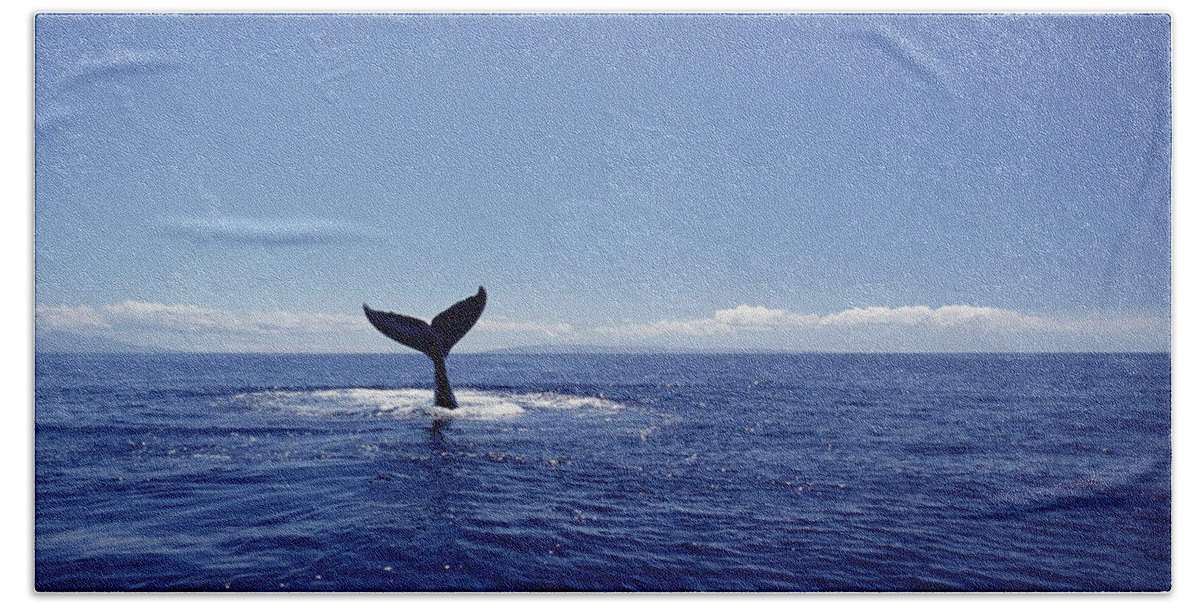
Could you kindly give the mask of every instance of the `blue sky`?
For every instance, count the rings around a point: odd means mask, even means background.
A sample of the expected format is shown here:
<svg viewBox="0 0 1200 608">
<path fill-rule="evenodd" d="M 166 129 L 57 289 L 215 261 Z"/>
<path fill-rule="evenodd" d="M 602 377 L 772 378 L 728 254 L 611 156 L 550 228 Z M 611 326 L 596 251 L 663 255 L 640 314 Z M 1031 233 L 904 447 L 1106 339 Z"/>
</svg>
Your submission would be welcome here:
<svg viewBox="0 0 1200 608">
<path fill-rule="evenodd" d="M 1163 15 L 952 16 L 948 15 L 686 16 L 92 16 L 40 16 L 35 39 L 35 234 L 37 327 L 163 347 L 201 350 L 394 351 L 361 317 L 361 303 L 427 318 L 485 284 L 491 297 L 483 319 L 459 350 L 558 342 L 679 348 L 799 350 L 1168 350 L 1171 318 L 1171 22 Z"/>
</svg>

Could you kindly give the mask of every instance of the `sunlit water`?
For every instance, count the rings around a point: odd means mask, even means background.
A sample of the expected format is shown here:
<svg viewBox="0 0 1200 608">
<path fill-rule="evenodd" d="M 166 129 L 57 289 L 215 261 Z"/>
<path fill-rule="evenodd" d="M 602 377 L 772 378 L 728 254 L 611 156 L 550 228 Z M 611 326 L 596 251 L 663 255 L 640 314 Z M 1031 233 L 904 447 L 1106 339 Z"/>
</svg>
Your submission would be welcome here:
<svg viewBox="0 0 1200 608">
<path fill-rule="evenodd" d="M 433 406 L 431 363 L 421 355 L 336 356 L 190 355 L 38 355 L 36 365 L 36 584 L 40 590 L 1158 590 L 1170 588 L 1170 358 L 1165 355 L 807 355 L 543 356 L 455 355 L 448 360 L 461 408 L 450 412 Z"/>
</svg>

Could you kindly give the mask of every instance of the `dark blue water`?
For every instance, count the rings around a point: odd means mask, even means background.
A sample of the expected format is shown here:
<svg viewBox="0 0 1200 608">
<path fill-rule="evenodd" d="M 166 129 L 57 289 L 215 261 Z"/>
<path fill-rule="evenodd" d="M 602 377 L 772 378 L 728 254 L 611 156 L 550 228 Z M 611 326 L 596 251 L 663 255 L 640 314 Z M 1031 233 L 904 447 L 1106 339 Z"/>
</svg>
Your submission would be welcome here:
<svg viewBox="0 0 1200 608">
<path fill-rule="evenodd" d="M 448 416 L 431 405 L 432 365 L 421 355 L 39 355 L 36 360 L 36 588 L 43 590 L 1160 590 L 1170 589 L 1170 360 L 1168 355 L 819 355 L 540 356 L 454 355 L 448 363 L 463 407 Z"/>
</svg>

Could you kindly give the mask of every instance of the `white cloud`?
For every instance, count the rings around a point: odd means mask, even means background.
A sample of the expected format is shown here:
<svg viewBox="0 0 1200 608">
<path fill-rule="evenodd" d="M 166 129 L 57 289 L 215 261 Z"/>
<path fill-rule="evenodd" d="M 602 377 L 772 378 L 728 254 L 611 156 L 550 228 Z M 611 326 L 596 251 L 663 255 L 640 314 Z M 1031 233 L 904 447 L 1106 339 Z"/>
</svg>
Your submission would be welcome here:
<svg viewBox="0 0 1200 608">
<path fill-rule="evenodd" d="M 110 304 L 95 308 L 88 306 L 38 306 L 35 311 L 38 326 L 42 328 L 91 335 L 107 335 L 143 332 L 228 332 L 255 335 L 310 334 L 339 332 L 363 326 L 362 318 L 354 315 L 259 311 L 227 311 L 204 308 L 188 304 L 163 304 L 128 300 L 117 304 Z"/>
<path fill-rule="evenodd" d="M 782 309 L 769 309 L 763 306 L 751 306 L 743 304 L 731 309 L 718 310 L 711 318 L 688 320 L 664 320 L 643 324 L 614 325 L 597 328 L 597 333 L 619 336 L 661 336 L 668 335 L 705 336 L 729 334 L 739 331 L 769 331 L 779 327 L 796 326 L 800 327 L 817 325 L 819 317 L 815 315 L 801 315 Z"/>
<path fill-rule="evenodd" d="M 648 336 L 646 337 L 669 335 L 702 336 L 732 333 L 734 330 L 732 326 L 718 322 L 714 319 L 701 319 L 688 321 L 670 320 L 665 320 L 644 324 L 628 324 L 598 327 L 595 331 L 601 334 L 630 337 Z"/>
<path fill-rule="evenodd" d="M 128 300 L 123 302 L 98 306 L 52 306 L 40 305 L 35 308 L 36 323 L 39 330 L 51 330 L 118 340 L 144 346 L 157 346 L 181 350 L 244 350 L 301 351 L 342 350 L 371 351 L 389 347 L 388 341 L 377 333 L 361 314 L 334 314 L 282 311 L 235 311 L 206 308 L 191 304 L 171 304 Z M 577 335 L 572 324 L 513 320 L 494 315 L 479 321 L 475 331 L 502 336 L 506 334 L 531 334 L 554 338 Z"/>
<path fill-rule="evenodd" d="M 810 314 L 804 315 L 793 313 L 784 309 L 769 309 L 761 305 L 753 307 L 743 304 L 731 309 L 717 310 L 712 320 L 719 324 L 726 325 L 732 328 L 742 328 L 754 330 L 765 330 L 780 326 L 810 326 L 815 324 L 820 320 L 817 315 Z"/>
<path fill-rule="evenodd" d="M 818 324 L 828 326 L 850 326 L 874 324 L 891 324 L 911 326 L 925 324 L 941 327 L 952 327 L 971 324 L 998 329 L 1053 329 L 1053 324 L 1045 318 L 1023 315 L 1014 311 L 990 307 L 980 307 L 964 305 L 951 305 L 934 309 L 927 306 L 910 306 L 895 308 L 880 307 L 854 308 L 820 317 Z"/>
<path fill-rule="evenodd" d="M 358 238 L 362 231 L 350 224 L 336 220 L 309 218 L 274 218 L 217 217 L 213 218 L 176 218 L 159 222 L 160 228 L 195 240 L 216 242 L 226 244 L 248 244 L 271 245 L 338 243 Z"/>
<path fill-rule="evenodd" d="M 755 348 L 875 351 L 1036 350 L 1161 350 L 1170 348 L 1170 318 L 1143 317 L 1048 318 L 999 308 L 962 305 L 853 308 L 821 316 L 743 304 L 699 319 L 668 319 L 645 323 L 614 323 L 584 330 L 567 323 L 546 323 L 489 315 L 478 322 L 475 346 L 502 347 L 518 341 L 555 341 L 565 338 L 577 341 L 584 337 L 620 344 Z M 281 311 L 235 311 L 206 308 L 191 304 L 167 304 L 129 300 L 101 306 L 36 306 L 35 311 L 37 328 L 113 339 L 138 345 L 197 351 L 377 352 L 391 346 L 359 314 L 333 314 Z"/>
<path fill-rule="evenodd" d="M 994 329 L 1023 330 L 1048 330 L 1069 328 L 1041 317 L 1024 315 L 1014 311 L 996 308 L 961 305 L 944 306 L 936 309 L 926 306 L 853 308 L 823 316 L 742 304 L 734 308 L 717 310 L 711 318 L 687 320 L 664 320 L 642 324 L 609 325 L 596 329 L 601 334 L 624 336 L 654 336 L 673 335 L 694 336 L 728 334 L 744 331 L 761 332 L 795 328 L 846 327 L 873 325 L 949 327 L 967 326 Z"/>
<path fill-rule="evenodd" d="M 111 325 L 104 320 L 95 310 L 88 306 L 71 307 L 67 306 L 50 307 L 46 306 L 37 306 L 35 310 L 36 324 L 44 329 L 80 333 L 90 333 L 112 329 Z"/>
<path fill-rule="evenodd" d="M 552 337 L 572 334 L 576 331 L 571 324 L 562 323 L 550 324 L 528 321 L 522 321 L 510 320 L 502 316 L 496 316 L 492 318 L 479 320 L 476 326 L 477 330 L 488 332 L 539 333 Z"/>
</svg>

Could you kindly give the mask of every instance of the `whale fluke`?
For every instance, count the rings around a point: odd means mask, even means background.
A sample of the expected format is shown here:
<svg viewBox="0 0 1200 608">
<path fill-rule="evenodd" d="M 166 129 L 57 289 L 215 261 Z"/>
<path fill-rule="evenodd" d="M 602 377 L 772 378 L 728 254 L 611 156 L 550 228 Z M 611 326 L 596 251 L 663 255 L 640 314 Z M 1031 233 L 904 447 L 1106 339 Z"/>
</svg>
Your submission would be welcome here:
<svg viewBox="0 0 1200 608">
<path fill-rule="evenodd" d="M 431 323 L 431 327 L 440 339 L 444 356 L 449 353 L 450 349 L 470 330 L 480 317 L 486 303 L 486 291 L 481 285 L 477 294 L 458 302 L 436 316 Z"/>
<path fill-rule="evenodd" d="M 451 349 L 473 326 L 481 315 L 486 303 L 486 291 L 481 285 L 477 294 L 458 302 L 436 316 L 431 323 L 418 318 L 395 313 L 375 310 L 364 304 L 363 309 L 370 323 L 383 334 L 394 340 L 429 356 L 434 362 L 437 385 L 436 400 L 437 405 L 451 409 L 457 407 L 446 373 L 445 360 Z"/>
</svg>

